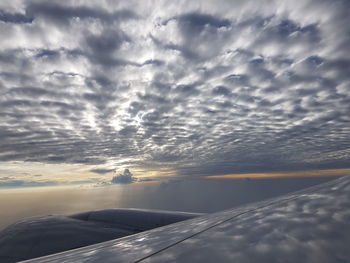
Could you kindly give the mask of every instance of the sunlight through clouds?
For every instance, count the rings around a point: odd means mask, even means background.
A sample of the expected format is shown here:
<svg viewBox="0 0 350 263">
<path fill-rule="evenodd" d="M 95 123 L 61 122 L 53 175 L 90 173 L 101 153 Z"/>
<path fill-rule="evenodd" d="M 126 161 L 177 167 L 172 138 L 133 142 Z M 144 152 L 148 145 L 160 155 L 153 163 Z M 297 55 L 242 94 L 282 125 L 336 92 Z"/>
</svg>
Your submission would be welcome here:
<svg viewBox="0 0 350 263">
<path fill-rule="evenodd" d="M 166 170 L 170 173 L 181 175 L 209 175 L 319 169 L 349 168 L 349 81 L 350 59 L 347 48 L 350 44 L 348 18 L 349 3 L 341 0 L 303 1 L 221 1 L 200 2 L 138 1 L 65 2 L 57 1 L 2 1 L 0 5 L 0 33 L 6 36 L 0 40 L 0 160 L 5 163 L 17 161 L 34 163 L 75 164 L 86 165 L 85 172 L 94 169 L 115 169 L 111 163 L 145 172 Z"/>
</svg>

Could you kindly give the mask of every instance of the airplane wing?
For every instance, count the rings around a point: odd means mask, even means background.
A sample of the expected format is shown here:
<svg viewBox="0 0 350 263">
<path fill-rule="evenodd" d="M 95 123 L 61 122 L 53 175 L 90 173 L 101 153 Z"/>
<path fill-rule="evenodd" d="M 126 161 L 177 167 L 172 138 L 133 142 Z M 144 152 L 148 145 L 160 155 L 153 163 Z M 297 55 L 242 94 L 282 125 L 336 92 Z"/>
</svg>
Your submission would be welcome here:
<svg viewBox="0 0 350 263">
<path fill-rule="evenodd" d="M 332 262 L 350 262 L 350 176 L 348 176 L 277 198 L 195 218 L 143 232 L 122 238 L 31 260 L 25 262 L 169 262 L 261 262 L 311 262 L 315 263 Z"/>
</svg>

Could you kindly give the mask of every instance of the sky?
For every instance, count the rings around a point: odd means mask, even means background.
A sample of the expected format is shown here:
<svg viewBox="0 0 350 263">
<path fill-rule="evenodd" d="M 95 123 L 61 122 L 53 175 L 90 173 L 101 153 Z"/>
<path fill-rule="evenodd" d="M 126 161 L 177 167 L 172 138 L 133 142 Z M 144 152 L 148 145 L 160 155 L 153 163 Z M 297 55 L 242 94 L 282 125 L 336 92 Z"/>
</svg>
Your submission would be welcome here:
<svg viewBox="0 0 350 263">
<path fill-rule="evenodd" d="M 350 25 L 348 21 L 350 2 L 346 0 L 223 1 L 30 1 L 6 0 L 0 2 L 0 148 L 0 186 L 29 186 L 108 181 L 116 174 L 128 169 L 137 177 L 149 176 L 196 177 L 228 174 L 286 172 L 310 170 L 350 168 Z"/>
</svg>

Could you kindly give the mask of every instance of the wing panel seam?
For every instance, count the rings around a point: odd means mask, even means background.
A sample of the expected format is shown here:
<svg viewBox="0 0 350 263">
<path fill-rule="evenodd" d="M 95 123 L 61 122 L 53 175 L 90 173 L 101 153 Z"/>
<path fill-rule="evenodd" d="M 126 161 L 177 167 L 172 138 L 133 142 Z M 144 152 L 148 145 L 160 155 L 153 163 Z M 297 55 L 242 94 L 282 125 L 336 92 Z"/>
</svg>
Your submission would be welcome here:
<svg viewBox="0 0 350 263">
<path fill-rule="evenodd" d="M 316 192 L 319 188 L 323 188 L 327 185 L 331 185 L 335 183 L 334 182 L 333 180 L 330 182 L 310 187 L 306 189 L 300 190 L 296 192 L 288 194 L 288 196 L 292 195 L 292 197 L 280 200 L 275 201 L 271 201 L 271 202 L 249 210 L 243 212 L 235 215 L 227 219 L 215 223 L 207 228 L 197 232 L 171 244 L 138 260 L 134 261 L 134 263 L 137 263 L 142 261 L 153 256 L 174 246 L 184 241 L 200 234 L 215 227 L 231 220 L 242 215 L 258 210 L 264 208 L 271 206 L 276 204 L 283 203 L 300 198 L 303 194 L 303 193 L 307 192 L 308 194 Z M 298 197 L 294 195 L 299 194 Z"/>
</svg>

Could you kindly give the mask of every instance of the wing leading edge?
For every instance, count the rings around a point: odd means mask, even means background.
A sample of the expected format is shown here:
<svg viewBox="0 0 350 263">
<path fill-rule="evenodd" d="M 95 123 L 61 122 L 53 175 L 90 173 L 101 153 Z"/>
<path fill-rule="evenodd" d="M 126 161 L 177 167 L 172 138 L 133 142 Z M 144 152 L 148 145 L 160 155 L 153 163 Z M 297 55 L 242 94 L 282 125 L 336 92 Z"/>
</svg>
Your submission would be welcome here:
<svg viewBox="0 0 350 263">
<path fill-rule="evenodd" d="M 347 247 L 350 243 L 350 176 L 348 176 L 284 196 L 212 214 L 162 227 L 130 236 L 82 248 L 27 261 L 25 262 L 198 262 L 273 262 L 350 262 L 350 251 Z"/>
</svg>

